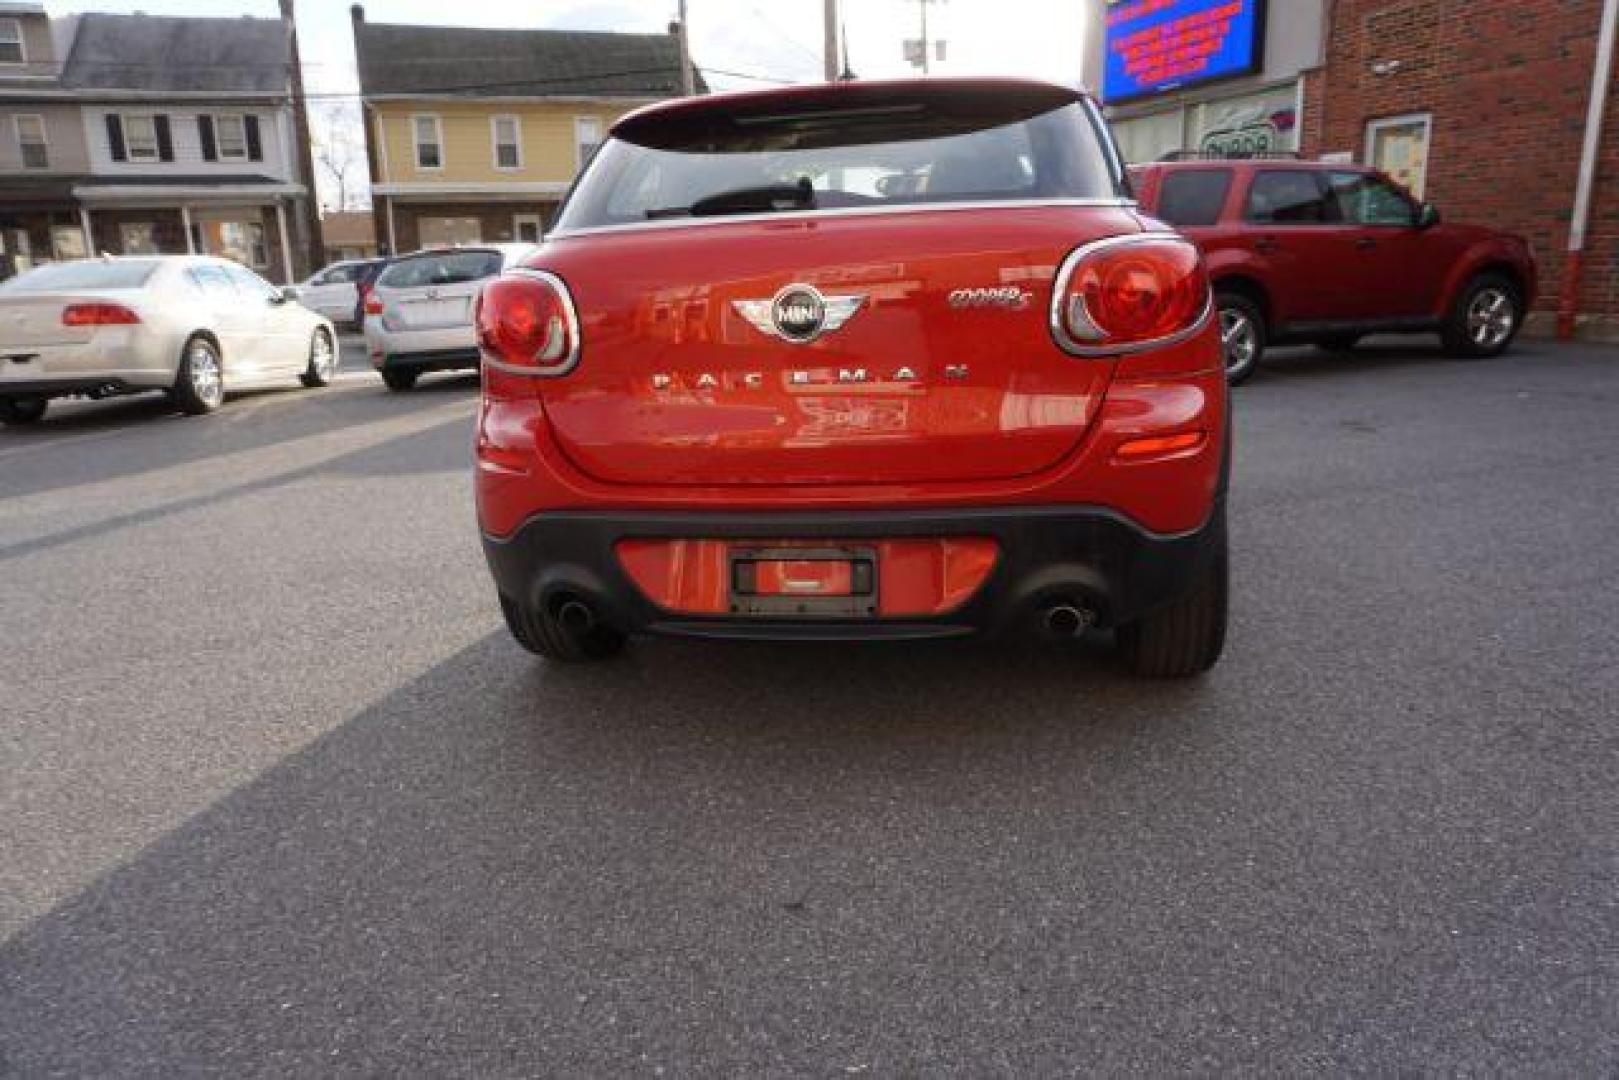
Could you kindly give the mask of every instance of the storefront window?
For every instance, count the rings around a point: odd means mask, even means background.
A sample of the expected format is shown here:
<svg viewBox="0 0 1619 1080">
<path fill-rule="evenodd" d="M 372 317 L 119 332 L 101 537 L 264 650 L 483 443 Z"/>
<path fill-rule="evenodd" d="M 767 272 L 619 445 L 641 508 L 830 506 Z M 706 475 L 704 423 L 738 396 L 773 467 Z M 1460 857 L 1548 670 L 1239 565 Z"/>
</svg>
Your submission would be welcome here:
<svg viewBox="0 0 1619 1080">
<path fill-rule="evenodd" d="M 82 227 L 74 225 L 57 225 L 52 230 L 52 245 L 55 258 L 59 260 L 81 259 L 88 256 L 87 245 Z"/>
<path fill-rule="evenodd" d="M 128 255 L 161 254 L 156 235 L 156 225 L 151 222 L 134 222 L 126 221 L 120 223 L 119 228 L 122 254 Z"/>
<path fill-rule="evenodd" d="M 207 251 L 248 266 L 265 268 L 268 264 L 268 252 L 263 224 L 256 221 L 234 220 L 208 222 L 204 228 Z"/>
<path fill-rule="evenodd" d="M 475 217 L 421 217 L 418 224 L 420 244 L 424 247 L 438 247 L 481 243 L 481 221 Z"/>
</svg>

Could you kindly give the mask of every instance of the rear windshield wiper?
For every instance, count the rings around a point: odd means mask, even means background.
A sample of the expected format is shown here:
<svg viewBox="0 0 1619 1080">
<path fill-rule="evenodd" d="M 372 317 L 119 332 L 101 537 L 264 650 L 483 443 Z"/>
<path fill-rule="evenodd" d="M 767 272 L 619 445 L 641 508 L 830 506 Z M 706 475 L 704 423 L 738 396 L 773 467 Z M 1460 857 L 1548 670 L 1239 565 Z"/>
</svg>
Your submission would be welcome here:
<svg viewBox="0 0 1619 1080">
<path fill-rule="evenodd" d="M 707 216 L 735 213 L 769 212 L 815 208 L 816 201 L 814 187 L 808 178 L 801 178 L 797 183 L 756 186 L 725 191 L 704 197 L 685 207 L 670 207 L 650 209 L 645 212 L 648 219 L 688 216 Z"/>
</svg>

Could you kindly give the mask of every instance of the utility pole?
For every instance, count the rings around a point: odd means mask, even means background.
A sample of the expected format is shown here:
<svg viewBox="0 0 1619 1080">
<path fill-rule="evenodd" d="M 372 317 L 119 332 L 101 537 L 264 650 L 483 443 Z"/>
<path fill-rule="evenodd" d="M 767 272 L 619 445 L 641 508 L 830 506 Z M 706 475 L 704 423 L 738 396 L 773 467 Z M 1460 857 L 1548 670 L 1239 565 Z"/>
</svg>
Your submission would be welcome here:
<svg viewBox="0 0 1619 1080">
<path fill-rule="evenodd" d="M 923 75 L 930 74 L 928 11 L 930 0 L 918 0 L 920 15 L 920 32 L 922 67 Z"/>
<path fill-rule="evenodd" d="M 933 57 L 933 42 L 930 37 L 929 22 L 929 9 L 931 4 L 944 2 L 944 0 L 908 0 L 918 4 L 920 19 L 920 39 L 907 39 L 904 43 L 905 58 L 914 66 L 918 66 L 924 75 L 929 74 Z M 943 41 L 939 43 L 938 59 L 943 59 Z"/>
<path fill-rule="evenodd" d="M 696 92 L 695 77 L 692 65 L 689 43 L 687 0 L 679 0 L 678 8 L 679 28 L 679 52 L 681 71 L 682 96 L 694 96 Z"/>
<path fill-rule="evenodd" d="M 324 265 L 325 255 L 318 209 L 317 184 L 312 157 L 311 136 L 295 19 L 294 0 L 279 0 L 280 13 L 288 43 L 296 157 L 300 178 L 307 191 L 300 217 L 304 224 L 305 255 L 310 273 Z M 302 275 L 291 265 L 284 269 L 290 281 L 297 281 Z M 290 249 L 287 238 L 283 238 L 283 251 Z"/>
<path fill-rule="evenodd" d="M 837 0 L 824 0 L 824 78 L 828 83 L 839 79 L 838 50 L 839 28 L 837 10 Z"/>
</svg>

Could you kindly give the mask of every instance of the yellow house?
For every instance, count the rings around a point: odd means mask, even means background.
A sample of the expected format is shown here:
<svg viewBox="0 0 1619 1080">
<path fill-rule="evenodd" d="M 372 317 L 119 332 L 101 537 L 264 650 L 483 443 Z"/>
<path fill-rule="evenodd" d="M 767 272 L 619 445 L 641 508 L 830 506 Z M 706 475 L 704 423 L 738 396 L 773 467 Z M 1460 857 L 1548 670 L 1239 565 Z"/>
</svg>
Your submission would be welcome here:
<svg viewBox="0 0 1619 1080">
<path fill-rule="evenodd" d="M 563 195 L 616 119 L 632 109 L 680 93 L 679 45 L 677 35 L 415 26 L 366 22 L 362 6 L 354 5 L 354 32 L 379 247 L 393 254 L 454 243 L 537 241 L 549 224 Z"/>
</svg>

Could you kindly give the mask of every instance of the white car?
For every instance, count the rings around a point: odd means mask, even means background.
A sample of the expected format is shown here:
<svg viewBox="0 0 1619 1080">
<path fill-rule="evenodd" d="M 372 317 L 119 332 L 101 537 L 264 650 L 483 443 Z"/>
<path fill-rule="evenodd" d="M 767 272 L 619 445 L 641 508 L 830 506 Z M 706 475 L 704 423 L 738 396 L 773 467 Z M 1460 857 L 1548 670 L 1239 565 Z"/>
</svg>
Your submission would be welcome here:
<svg viewBox="0 0 1619 1080">
<path fill-rule="evenodd" d="M 331 264 L 293 288 L 296 296 L 301 304 L 339 324 L 352 324 L 357 327 L 363 320 L 362 302 L 387 260 L 378 259 L 344 261 Z"/>
<path fill-rule="evenodd" d="M 43 417 L 50 398 L 70 396 L 105 397 L 150 390 L 165 390 L 182 410 L 192 415 L 214 411 L 228 391 L 299 379 L 309 387 L 329 384 L 337 367 L 336 335 L 331 321 L 293 302 L 285 292 L 237 263 L 205 256 L 146 256 L 90 259 L 45 265 L 0 284 L 0 423 L 30 423 Z"/>
<path fill-rule="evenodd" d="M 390 390 L 401 391 L 412 389 L 421 373 L 478 368 L 479 352 L 473 320 L 473 303 L 485 281 L 516 265 L 539 250 L 533 244 L 494 244 L 422 251 L 395 260 L 381 273 L 365 303 L 364 331 L 370 359 Z"/>
</svg>

